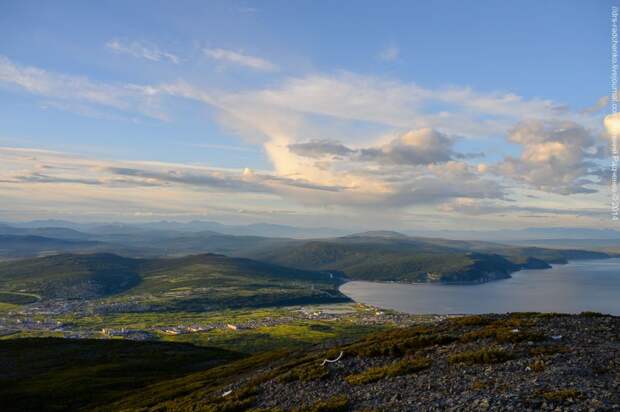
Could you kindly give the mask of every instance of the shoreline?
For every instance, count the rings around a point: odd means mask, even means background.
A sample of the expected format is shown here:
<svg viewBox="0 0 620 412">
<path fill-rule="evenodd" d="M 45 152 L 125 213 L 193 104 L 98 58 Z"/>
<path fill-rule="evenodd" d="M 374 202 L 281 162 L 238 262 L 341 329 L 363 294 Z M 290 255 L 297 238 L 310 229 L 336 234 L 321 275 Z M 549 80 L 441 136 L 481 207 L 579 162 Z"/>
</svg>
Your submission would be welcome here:
<svg viewBox="0 0 620 412">
<path fill-rule="evenodd" d="M 338 291 L 355 302 L 410 314 L 439 314 L 443 315 L 527 312 L 554 312 L 570 314 L 592 311 L 620 316 L 620 305 L 615 295 L 620 285 L 620 278 L 617 274 L 620 263 L 620 258 L 610 259 L 572 260 L 569 264 L 553 265 L 551 271 L 543 270 L 533 272 L 530 269 L 516 272 L 505 282 L 492 282 L 460 284 L 429 282 L 422 283 L 385 281 L 349 280 L 338 287 Z M 450 286 L 474 286 L 480 288 L 451 288 Z M 362 282 L 356 285 L 344 286 L 351 282 Z"/>
<path fill-rule="evenodd" d="M 585 259 L 574 259 L 564 262 L 548 263 L 550 267 L 542 268 L 523 268 L 510 272 L 506 277 L 490 278 L 486 280 L 478 281 L 447 282 L 437 281 L 428 281 L 424 282 L 410 281 L 382 280 L 352 279 L 345 277 L 341 278 L 342 282 L 338 287 L 338 289 L 346 283 L 355 282 L 364 282 L 384 284 L 422 285 L 469 286 L 481 285 L 498 281 L 511 279 L 513 274 L 523 271 L 542 270 L 550 270 L 557 266 L 565 266 L 573 263 L 580 262 L 608 260 L 611 259 L 620 259 L 620 256 L 606 256 L 608 257 Z"/>
</svg>

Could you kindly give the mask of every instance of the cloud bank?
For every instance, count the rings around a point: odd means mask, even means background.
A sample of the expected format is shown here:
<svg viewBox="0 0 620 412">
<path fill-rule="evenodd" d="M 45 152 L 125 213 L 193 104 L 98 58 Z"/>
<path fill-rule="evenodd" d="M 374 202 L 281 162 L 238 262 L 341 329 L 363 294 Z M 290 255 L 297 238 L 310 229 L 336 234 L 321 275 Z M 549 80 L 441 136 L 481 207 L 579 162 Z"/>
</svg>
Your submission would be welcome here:
<svg viewBox="0 0 620 412">
<path fill-rule="evenodd" d="M 473 211 L 531 214 L 543 212 L 528 204 L 527 192 L 545 196 L 550 206 L 543 210 L 557 210 L 563 196 L 599 196 L 605 180 L 603 162 L 606 142 L 602 136 L 599 112 L 602 100 L 591 109 L 576 111 L 556 102 L 537 98 L 528 99 L 511 93 L 476 91 L 467 87 L 429 88 L 388 78 L 347 72 L 323 73 L 286 77 L 265 86 L 231 91 L 205 88 L 184 80 L 157 84 L 116 84 L 96 82 L 85 77 L 66 75 L 19 64 L 0 56 L 0 86 L 41 97 L 59 105 L 96 109 L 171 121 L 165 105 L 186 99 L 213 109 L 218 124 L 254 144 L 261 143 L 273 169 L 257 172 L 248 169 L 222 170 L 206 167 L 173 166 L 105 161 L 93 162 L 64 156 L 62 162 L 18 161 L 14 159 L 4 165 L 0 178 L 3 189 L 10 192 L 45 185 L 70 185 L 74 187 L 105 187 L 111 193 L 133 187 L 153 188 L 205 194 L 232 209 L 231 203 L 243 204 L 244 196 L 252 196 L 251 202 L 278 205 L 307 210 L 331 209 L 363 214 L 369 210 L 430 211 L 474 215 Z M 263 72 L 277 72 L 280 67 L 262 58 L 224 49 L 204 49 L 206 56 L 219 63 L 236 65 Z M 140 43 L 115 42 L 108 43 L 109 49 L 149 60 L 178 62 L 178 57 Z M 488 159 L 486 154 L 459 149 L 459 144 L 474 141 L 512 145 L 515 150 Z"/>
</svg>

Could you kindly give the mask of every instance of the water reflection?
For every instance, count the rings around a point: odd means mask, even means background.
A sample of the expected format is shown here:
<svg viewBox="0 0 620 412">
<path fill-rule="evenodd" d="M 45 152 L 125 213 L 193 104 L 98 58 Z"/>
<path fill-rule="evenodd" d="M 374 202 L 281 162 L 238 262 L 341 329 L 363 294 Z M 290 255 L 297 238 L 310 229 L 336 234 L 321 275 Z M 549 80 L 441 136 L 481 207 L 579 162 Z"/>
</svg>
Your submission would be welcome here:
<svg viewBox="0 0 620 412">
<path fill-rule="evenodd" d="M 513 274 L 511 279 L 473 285 L 406 284 L 363 282 L 358 281 L 346 283 L 340 290 L 355 301 L 410 313 L 427 313 L 444 314 L 465 313 L 469 314 L 482 313 L 500 313 L 518 311 L 534 311 L 574 313 L 589 310 L 620 315 L 620 259 L 578 261 L 563 265 L 554 265 L 551 269 L 521 271 Z"/>
</svg>

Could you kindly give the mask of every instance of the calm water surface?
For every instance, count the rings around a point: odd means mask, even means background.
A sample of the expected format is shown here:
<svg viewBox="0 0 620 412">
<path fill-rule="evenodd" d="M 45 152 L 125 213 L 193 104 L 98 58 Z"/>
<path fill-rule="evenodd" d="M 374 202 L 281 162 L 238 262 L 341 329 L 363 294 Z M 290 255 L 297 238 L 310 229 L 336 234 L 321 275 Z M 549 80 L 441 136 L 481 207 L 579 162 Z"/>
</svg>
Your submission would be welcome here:
<svg viewBox="0 0 620 412">
<path fill-rule="evenodd" d="M 457 314 L 498 313 L 521 311 L 561 312 L 574 313 L 587 310 L 620 315 L 620 259 L 574 261 L 564 265 L 553 265 L 553 268 L 545 270 L 526 270 L 513 273 L 511 279 L 473 285 L 412 284 L 381 283 L 354 281 L 342 285 L 340 290 L 349 297 L 358 302 L 409 313 Z"/>
</svg>

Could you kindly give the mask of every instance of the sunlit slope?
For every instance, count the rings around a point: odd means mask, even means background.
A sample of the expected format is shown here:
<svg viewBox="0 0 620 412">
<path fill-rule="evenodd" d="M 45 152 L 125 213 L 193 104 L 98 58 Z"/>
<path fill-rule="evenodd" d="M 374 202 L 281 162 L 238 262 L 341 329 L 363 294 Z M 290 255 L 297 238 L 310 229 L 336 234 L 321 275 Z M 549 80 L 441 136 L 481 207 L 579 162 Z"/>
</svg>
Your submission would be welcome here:
<svg viewBox="0 0 620 412">
<path fill-rule="evenodd" d="M 199 309 L 208 306 L 255 306 L 305 302 L 339 301 L 347 299 L 337 291 L 338 280 L 326 273 L 289 268 L 242 258 L 231 258 L 220 255 L 206 254 L 170 259 L 133 259 L 110 254 L 94 254 L 90 255 L 62 255 L 0 263 L 0 291 L 36 294 L 42 298 L 88 299 L 93 298 L 108 298 L 130 303 L 138 301 L 169 308 Z"/>
<path fill-rule="evenodd" d="M 557 250 L 527 247 L 516 247 L 484 242 L 473 242 L 426 238 L 413 238 L 389 232 L 372 233 L 355 235 L 340 238 L 293 242 L 254 252 L 250 256 L 257 259 L 293 267 L 340 271 L 352 279 L 426 282 L 470 282 L 483 281 L 507 277 L 510 273 L 523 268 L 547 268 L 549 263 L 562 263 L 570 259 L 608 257 L 603 253 L 571 250 Z"/>
</svg>

